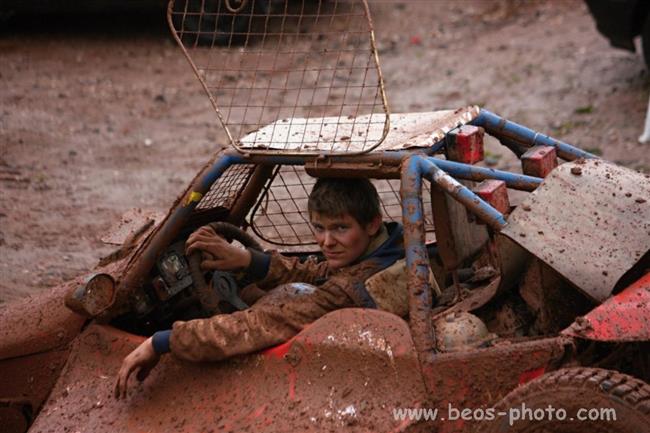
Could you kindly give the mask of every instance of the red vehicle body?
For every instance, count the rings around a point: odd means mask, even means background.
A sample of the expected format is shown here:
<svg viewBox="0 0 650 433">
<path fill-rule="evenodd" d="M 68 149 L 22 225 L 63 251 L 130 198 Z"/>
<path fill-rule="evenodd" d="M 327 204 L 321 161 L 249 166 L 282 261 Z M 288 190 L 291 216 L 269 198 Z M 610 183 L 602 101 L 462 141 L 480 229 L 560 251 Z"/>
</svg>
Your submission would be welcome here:
<svg viewBox="0 0 650 433">
<path fill-rule="evenodd" d="M 0 424 L 3 432 L 284 431 L 436 431 L 445 432 L 602 431 L 638 433 L 650 426 L 650 179 L 476 107 L 424 113 L 386 114 L 375 128 L 384 134 L 378 145 L 356 152 L 348 145 L 353 134 L 334 136 L 334 144 L 346 143 L 346 152 L 289 146 L 279 151 L 258 148 L 260 135 L 285 128 L 289 138 L 294 124 L 281 120 L 254 131 L 213 156 L 164 216 L 139 210 L 127 213 L 103 241 L 120 246 L 89 274 L 43 294 L 0 307 Z M 202 302 L 203 276 L 184 255 L 182 245 L 192 231 L 212 221 L 227 222 L 253 235 L 262 245 L 300 256 L 316 253 L 304 207 L 307 192 L 318 176 L 371 178 L 380 193 L 385 219 L 403 222 L 406 264 L 393 274 L 377 274 L 387 284 L 407 284 L 406 315 L 370 309 L 344 309 L 328 313 L 282 345 L 223 362 L 191 364 L 166 356 L 147 380 L 124 400 L 112 399 L 115 376 L 124 357 L 156 330 L 167 329 L 173 322 L 233 311 L 226 303 L 210 312 Z M 495 137 L 522 159 L 522 175 L 481 166 L 485 133 Z M 525 191 L 513 206 L 510 202 L 513 190 Z M 308 134 L 311 119 L 296 122 Z M 331 116 L 313 120 L 321 129 Z"/>
</svg>

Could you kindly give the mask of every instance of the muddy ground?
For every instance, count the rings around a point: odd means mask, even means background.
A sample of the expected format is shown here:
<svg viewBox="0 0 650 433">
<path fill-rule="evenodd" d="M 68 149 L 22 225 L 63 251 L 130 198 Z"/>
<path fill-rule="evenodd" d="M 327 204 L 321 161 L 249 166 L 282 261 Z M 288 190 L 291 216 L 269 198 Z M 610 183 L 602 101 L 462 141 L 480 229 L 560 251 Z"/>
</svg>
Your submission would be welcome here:
<svg viewBox="0 0 650 433">
<path fill-rule="evenodd" d="M 164 18 L 164 8 L 152 8 L 144 13 L 41 16 L 3 21 L 0 48 L 0 303 L 40 291 L 89 270 L 110 248 L 97 239 L 132 206 L 165 211 L 203 163 L 225 141 L 205 95 L 168 33 Z M 650 145 L 639 145 L 636 140 L 642 129 L 650 85 L 641 56 L 611 48 L 599 33 L 581 1 L 525 2 L 499 0 L 433 1 L 375 1 L 372 7 L 391 111 L 425 111 L 476 104 L 639 171 L 650 172 Z M 509 167 L 512 163 L 491 146 L 489 156 L 496 166 Z"/>
</svg>

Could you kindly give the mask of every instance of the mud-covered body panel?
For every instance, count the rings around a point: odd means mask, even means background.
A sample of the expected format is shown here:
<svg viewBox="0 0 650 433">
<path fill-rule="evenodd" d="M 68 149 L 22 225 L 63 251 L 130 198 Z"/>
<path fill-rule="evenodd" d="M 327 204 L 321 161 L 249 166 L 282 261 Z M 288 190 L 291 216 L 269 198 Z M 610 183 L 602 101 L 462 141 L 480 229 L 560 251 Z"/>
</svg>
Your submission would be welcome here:
<svg viewBox="0 0 650 433">
<path fill-rule="evenodd" d="M 503 233 L 549 265 L 594 300 L 601 302 L 609 297 L 620 278 L 633 267 L 650 249 L 650 179 L 632 170 L 601 160 L 588 160 L 562 164 L 553 171 L 539 188 L 528 196 L 519 207 L 512 212 Z"/>
<path fill-rule="evenodd" d="M 0 307 L 0 360 L 23 356 L 31 354 L 45 352 L 65 345 L 76 337 L 83 324 L 85 319 L 67 308 L 64 303 L 64 297 L 67 291 L 82 280 L 78 279 L 37 296 L 32 296 Z"/>
<path fill-rule="evenodd" d="M 352 431 L 398 431 L 406 426 L 394 420 L 392 408 L 405 406 L 415 407 L 424 405 L 426 396 L 407 324 L 396 316 L 376 311 L 346 309 L 331 313 L 313 324 L 286 344 L 264 352 L 217 363 L 186 363 L 166 356 L 142 386 L 133 386 L 127 399 L 113 400 L 114 375 L 124 357 L 144 339 L 105 326 L 90 325 L 75 344 L 68 363 L 48 402 L 31 428 L 30 432 L 90 431 L 94 432 L 189 431 L 241 431 L 247 428 L 256 431 L 316 431 L 345 429 Z"/>
</svg>

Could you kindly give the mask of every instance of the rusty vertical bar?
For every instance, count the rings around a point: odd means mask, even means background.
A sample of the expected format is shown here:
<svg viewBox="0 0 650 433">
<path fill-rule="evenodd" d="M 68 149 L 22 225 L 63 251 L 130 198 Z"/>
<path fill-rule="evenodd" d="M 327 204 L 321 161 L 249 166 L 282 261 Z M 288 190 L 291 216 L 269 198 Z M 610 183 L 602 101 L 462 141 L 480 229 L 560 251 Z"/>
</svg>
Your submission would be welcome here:
<svg viewBox="0 0 650 433">
<path fill-rule="evenodd" d="M 421 197 L 422 189 L 421 157 L 417 155 L 407 156 L 401 167 L 401 181 L 400 194 L 402 202 L 402 213 L 404 229 L 404 243 L 408 274 L 409 302 L 409 317 L 411 331 L 421 368 L 425 366 L 432 356 L 435 345 L 435 337 L 431 320 L 432 299 L 431 288 L 429 284 L 429 262 L 425 244 L 424 217 L 423 206 Z"/>
</svg>

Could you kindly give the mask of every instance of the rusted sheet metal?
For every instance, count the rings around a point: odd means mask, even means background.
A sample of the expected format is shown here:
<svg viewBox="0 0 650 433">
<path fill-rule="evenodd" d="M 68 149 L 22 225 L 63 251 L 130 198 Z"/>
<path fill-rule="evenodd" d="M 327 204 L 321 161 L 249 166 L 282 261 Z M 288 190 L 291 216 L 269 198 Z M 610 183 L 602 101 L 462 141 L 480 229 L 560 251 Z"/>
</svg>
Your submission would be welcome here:
<svg viewBox="0 0 650 433">
<path fill-rule="evenodd" d="M 620 293 L 614 296 L 584 316 L 579 318 L 569 327 L 562 332 L 564 335 L 600 341 L 622 342 L 637 341 L 650 341 L 650 272 Z"/>
<path fill-rule="evenodd" d="M 510 216 L 503 233 L 552 267 L 593 299 L 602 302 L 610 295 L 616 283 L 650 248 L 650 176 L 600 160 L 590 160 L 566 163 L 553 170 L 541 186 L 526 199 Z"/>
<path fill-rule="evenodd" d="M 305 170 L 310 176 L 319 177 L 355 177 L 381 179 L 399 179 L 400 175 L 400 169 L 398 165 L 381 164 L 370 162 L 332 162 L 318 164 L 318 160 L 314 160 L 311 164 L 305 164 Z"/>
<path fill-rule="evenodd" d="M 432 383 L 432 408 L 439 408 L 439 417 L 447 416 L 448 408 L 477 410 L 492 406 L 521 383 L 543 371 L 554 369 L 559 361 L 571 347 L 569 339 L 559 338 L 550 338 L 516 343 L 504 342 L 493 347 L 454 353 L 437 354 L 434 363 L 428 365 L 424 371 L 428 383 Z M 437 420 L 438 433 L 460 433 L 470 431 L 471 425 L 461 419 L 455 420 Z"/>
<path fill-rule="evenodd" d="M 73 339 L 79 332 L 85 319 L 65 307 L 64 302 L 64 295 L 71 288 L 82 282 L 80 278 L 65 285 L 54 288 L 48 293 L 28 297 L 6 305 L 0 306 L 0 360 L 42 352 L 63 346 Z"/>
<path fill-rule="evenodd" d="M 289 342 L 265 352 L 216 363 L 186 363 L 166 355 L 142 385 L 132 384 L 128 398 L 119 401 L 112 398 L 115 376 L 123 359 L 143 338 L 99 325 L 90 325 L 79 338 L 68 363 L 50 398 L 33 425 L 31 432 L 146 432 L 271 431 L 275 432 L 314 431 L 399 431 L 424 429 L 394 420 L 392 408 L 396 407 L 424 405 L 425 393 L 408 327 L 402 319 L 388 313 L 369 310 L 346 309 L 330 313 L 306 329 Z"/>
<path fill-rule="evenodd" d="M 383 133 L 385 114 L 374 114 L 352 117 L 344 116 L 338 117 L 281 119 L 265 126 L 241 138 L 241 149 L 253 151 L 259 149 L 271 150 L 277 153 L 282 151 L 301 152 L 308 155 L 318 151 L 326 153 L 346 152 L 351 153 L 363 151 L 368 146 L 359 137 L 365 138 L 369 141 L 376 141 Z M 479 108 L 475 106 L 465 108 L 418 113 L 390 114 L 390 129 L 384 140 L 374 151 L 397 151 L 405 149 L 430 147 L 442 140 L 449 131 L 473 120 L 479 114 Z"/>
</svg>

